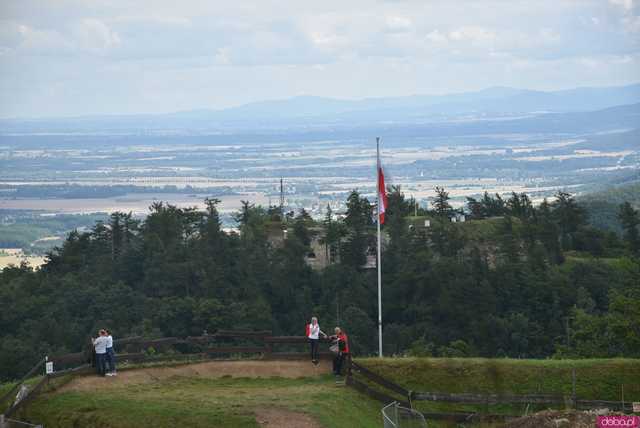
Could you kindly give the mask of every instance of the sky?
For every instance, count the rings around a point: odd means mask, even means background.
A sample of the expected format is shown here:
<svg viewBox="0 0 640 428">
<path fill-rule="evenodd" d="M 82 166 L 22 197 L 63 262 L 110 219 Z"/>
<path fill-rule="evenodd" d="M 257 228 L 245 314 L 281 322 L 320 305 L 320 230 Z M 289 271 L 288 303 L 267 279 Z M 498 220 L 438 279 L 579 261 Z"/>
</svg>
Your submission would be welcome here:
<svg viewBox="0 0 640 428">
<path fill-rule="evenodd" d="M 388 0 L 384 1 L 338 0 L 309 1 L 133 0 L 0 0 L 0 117 L 36 117 L 105 114 L 157 113 L 196 109 L 220 109 L 255 101 L 309 95 L 343 98 L 357 98 L 462 92 L 496 86 L 549 90 L 586 86 L 623 85 L 640 81 L 640 0 Z"/>
</svg>

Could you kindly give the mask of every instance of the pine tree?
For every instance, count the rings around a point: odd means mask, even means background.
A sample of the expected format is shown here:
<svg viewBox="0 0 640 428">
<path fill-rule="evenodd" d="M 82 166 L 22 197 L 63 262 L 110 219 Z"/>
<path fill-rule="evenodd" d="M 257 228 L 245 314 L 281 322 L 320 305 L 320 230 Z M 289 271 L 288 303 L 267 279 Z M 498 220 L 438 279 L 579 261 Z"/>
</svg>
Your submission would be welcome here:
<svg viewBox="0 0 640 428">
<path fill-rule="evenodd" d="M 445 217 L 449 217 L 453 210 L 451 206 L 448 201 L 450 200 L 449 193 L 445 191 L 443 187 L 436 186 L 435 189 L 436 195 L 432 203 L 434 207 L 435 211 L 438 216 Z"/>
<path fill-rule="evenodd" d="M 624 239 L 633 254 L 640 255 L 640 236 L 638 227 L 640 224 L 640 216 L 639 211 L 633 208 L 629 202 L 621 203 L 619 210 L 618 217 L 622 225 L 624 233 Z"/>
<path fill-rule="evenodd" d="M 573 249 L 573 241 L 578 228 L 586 223 L 585 211 L 579 206 L 571 194 L 560 191 L 555 195 L 556 199 L 551 205 L 554 218 L 556 223 L 559 227 L 562 246 L 563 249 L 568 250 Z"/>
</svg>

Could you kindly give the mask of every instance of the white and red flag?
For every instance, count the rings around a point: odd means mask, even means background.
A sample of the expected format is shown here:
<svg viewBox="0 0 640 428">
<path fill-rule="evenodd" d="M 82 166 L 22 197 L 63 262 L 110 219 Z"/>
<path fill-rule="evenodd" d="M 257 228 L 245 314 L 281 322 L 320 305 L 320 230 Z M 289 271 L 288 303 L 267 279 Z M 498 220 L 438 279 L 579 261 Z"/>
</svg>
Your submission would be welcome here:
<svg viewBox="0 0 640 428">
<path fill-rule="evenodd" d="M 380 224 L 384 224 L 385 218 L 385 212 L 388 205 L 384 176 L 384 172 L 378 158 L 378 190 L 379 212 L 379 220 Z"/>
</svg>

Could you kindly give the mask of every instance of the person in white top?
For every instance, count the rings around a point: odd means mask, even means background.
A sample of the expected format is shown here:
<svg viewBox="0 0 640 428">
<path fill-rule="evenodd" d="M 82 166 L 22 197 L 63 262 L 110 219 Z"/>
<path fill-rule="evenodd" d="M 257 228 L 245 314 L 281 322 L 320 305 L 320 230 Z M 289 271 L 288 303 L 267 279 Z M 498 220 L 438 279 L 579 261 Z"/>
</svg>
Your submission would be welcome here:
<svg viewBox="0 0 640 428">
<path fill-rule="evenodd" d="M 106 364 L 109 368 L 109 370 L 106 374 L 106 376 L 116 376 L 115 355 L 113 347 L 113 339 L 111 333 L 108 329 L 105 329 L 107 336 L 107 343 L 105 359 Z"/>
<path fill-rule="evenodd" d="M 319 335 L 322 334 L 326 339 L 327 335 L 321 331 L 318 321 L 316 317 L 311 317 L 311 323 L 307 327 L 307 336 L 309 340 L 310 344 L 311 354 L 311 359 L 314 364 L 318 364 L 318 353 Z"/>
<path fill-rule="evenodd" d="M 93 342 L 96 354 L 96 368 L 99 375 L 104 376 L 105 374 L 105 366 L 106 350 L 108 342 L 107 334 L 105 330 L 100 330 L 99 335 Z"/>
</svg>

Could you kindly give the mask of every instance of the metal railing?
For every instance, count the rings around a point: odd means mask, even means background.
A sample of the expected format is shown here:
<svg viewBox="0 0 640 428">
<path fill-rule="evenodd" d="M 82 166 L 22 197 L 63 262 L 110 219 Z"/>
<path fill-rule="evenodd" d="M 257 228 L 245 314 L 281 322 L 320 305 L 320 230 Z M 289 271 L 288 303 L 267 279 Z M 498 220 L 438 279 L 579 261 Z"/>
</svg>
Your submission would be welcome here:
<svg viewBox="0 0 640 428">
<path fill-rule="evenodd" d="M 398 402 L 395 401 L 382 408 L 382 413 L 384 428 L 427 428 L 428 426 L 424 416 L 418 411 L 401 406 Z"/>
</svg>

